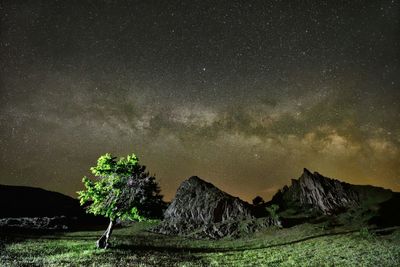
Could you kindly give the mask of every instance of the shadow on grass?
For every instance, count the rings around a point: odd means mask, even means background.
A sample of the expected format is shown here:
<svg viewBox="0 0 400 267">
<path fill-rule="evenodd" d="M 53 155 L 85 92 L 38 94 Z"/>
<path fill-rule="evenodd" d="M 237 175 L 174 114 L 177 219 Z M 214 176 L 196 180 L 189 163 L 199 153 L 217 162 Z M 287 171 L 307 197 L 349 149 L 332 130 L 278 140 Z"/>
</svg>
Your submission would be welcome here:
<svg viewBox="0 0 400 267">
<path fill-rule="evenodd" d="M 259 250 L 290 245 L 303 242 L 309 240 L 316 239 L 322 237 L 340 235 L 348 234 L 358 232 L 358 230 L 353 230 L 351 231 L 341 232 L 316 235 L 303 238 L 287 242 L 257 247 L 246 247 L 226 248 L 222 248 L 188 247 L 162 246 L 134 244 L 119 244 L 112 247 L 112 249 L 116 249 L 134 251 L 152 251 L 174 253 L 213 253 L 234 252 L 238 252 L 250 250 Z"/>
<path fill-rule="evenodd" d="M 126 239 L 135 240 L 138 244 L 117 244 L 110 249 L 134 251 L 137 252 L 143 252 L 150 251 L 174 253 L 210 253 L 233 252 L 238 252 L 250 250 L 258 250 L 279 247 L 295 244 L 322 237 L 344 235 L 359 232 L 360 228 L 355 230 L 343 231 L 330 233 L 318 234 L 286 242 L 257 247 L 251 247 L 219 248 L 193 247 L 181 247 L 168 245 L 162 246 L 148 244 L 150 237 L 136 236 L 114 235 L 117 239 Z M 8 236 L 5 243 L 14 241 L 18 242 L 24 239 L 34 239 L 57 240 L 95 241 L 98 236 L 88 236 L 84 235 L 68 236 L 62 235 L 62 234 L 53 236 L 29 235 L 21 235 L 15 234 L 11 236 Z M 370 230 L 378 234 L 386 234 L 395 231 L 396 229 L 400 229 L 400 225 L 395 227 L 383 228 L 375 228 Z M 168 236 L 164 235 L 154 235 L 160 237 L 161 237 L 165 244 L 168 244 Z"/>
<path fill-rule="evenodd" d="M 258 247 L 248 247 L 226 248 L 201 248 L 181 247 L 165 246 L 143 245 L 136 245 L 120 244 L 112 248 L 124 250 L 142 251 L 146 251 L 151 250 L 160 252 L 183 253 L 210 253 L 233 252 L 238 252 L 250 250 L 257 250 L 285 246 L 300 243 L 306 241 L 323 237 L 331 236 L 344 235 L 353 233 L 361 231 L 358 228 L 357 230 L 341 231 L 342 232 L 327 233 L 305 237 L 287 242 Z M 395 227 L 386 228 L 378 229 L 370 229 L 377 233 L 388 233 L 400 228 L 400 226 Z"/>
</svg>

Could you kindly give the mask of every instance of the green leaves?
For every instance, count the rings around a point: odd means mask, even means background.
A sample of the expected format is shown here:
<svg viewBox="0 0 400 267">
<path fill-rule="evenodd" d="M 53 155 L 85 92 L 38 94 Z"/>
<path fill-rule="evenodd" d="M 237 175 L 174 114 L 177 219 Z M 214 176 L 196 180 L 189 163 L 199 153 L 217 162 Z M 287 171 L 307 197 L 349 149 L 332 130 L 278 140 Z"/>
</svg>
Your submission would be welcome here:
<svg viewBox="0 0 400 267">
<path fill-rule="evenodd" d="M 98 166 L 92 167 L 90 168 L 91 172 L 96 176 L 106 176 L 112 174 L 114 171 L 115 173 L 115 166 L 116 164 L 115 159 L 117 159 L 110 154 L 108 153 L 98 158 L 97 165 Z"/>
<path fill-rule="evenodd" d="M 121 219 L 126 220 L 142 221 L 146 218 L 140 215 L 139 214 L 138 208 L 134 207 L 128 212 L 127 212 L 121 216 Z"/>
<path fill-rule="evenodd" d="M 162 202 L 158 187 L 153 178 L 148 179 L 148 173 L 145 172 L 145 167 L 140 165 L 138 157 L 134 154 L 129 155 L 118 159 L 108 153 L 99 157 L 96 166 L 90 168 L 91 172 L 95 175 L 96 180 L 91 180 L 87 177 L 83 177 L 82 181 L 86 189 L 78 192 L 78 197 L 81 205 L 87 205 L 87 212 L 97 215 L 101 215 L 113 219 L 119 218 L 142 221 L 146 218 L 140 213 L 146 214 L 143 208 L 147 206 L 143 204 L 143 199 L 150 203 L 157 201 Z M 140 211 L 137 207 L 141 207 Z"/>
<path fill-rule="evenodd" d="M 134 154 L 129 155 L 125 158 L 121 157 L 118 161 L 117 158 L 112 156 L 112 155 L 108 153 L 99 157 L 97 162 L 97 166 L 90 168 L 91 172 L 96 176 L 102 177 L 103 176 L 108 176 L 113 174 L 126 175 L 130 175 L 137 169 L 139 158 Z"/>
</svg>

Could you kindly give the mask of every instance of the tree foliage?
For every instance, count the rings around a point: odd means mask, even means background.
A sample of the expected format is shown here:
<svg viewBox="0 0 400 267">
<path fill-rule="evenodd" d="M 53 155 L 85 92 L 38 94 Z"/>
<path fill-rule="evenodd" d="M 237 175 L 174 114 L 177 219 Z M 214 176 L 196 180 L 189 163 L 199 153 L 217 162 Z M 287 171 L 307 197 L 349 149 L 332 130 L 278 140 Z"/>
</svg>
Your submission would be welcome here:
<svg viewBox="0 0 400 267">
<path fill-rule="evenodd" d="M 160 190 L 155 180 L 154 176 L 149 175 L 145 166 L 139 164 L 139 160 L 137 156 L 133 154 L 118 159 L 107 153 L 99 158 L 96 166 L 90 168 L 91 172 L 98 179 L 92 180 L 86 177 L 82 180 L 86 190 L 77 192 L 81 205 L 87 205 L 87 212 L 97 215 L 101 215 L 107 217 L 111 220 L 119 219 L 142 220 L 146 218 L 152 218 L 160 216 L 165 205 L 160 194 Z"/>
</svg>

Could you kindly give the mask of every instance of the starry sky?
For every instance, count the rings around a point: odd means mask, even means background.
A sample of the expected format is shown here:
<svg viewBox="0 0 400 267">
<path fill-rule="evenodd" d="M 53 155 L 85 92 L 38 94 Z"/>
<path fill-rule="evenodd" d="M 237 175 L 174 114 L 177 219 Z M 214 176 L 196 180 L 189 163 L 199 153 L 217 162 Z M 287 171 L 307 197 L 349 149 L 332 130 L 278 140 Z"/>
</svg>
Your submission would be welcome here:
<svg viewBox="0 0 400 267">
<path fill-rule="evenodd" d="M 74 196 L 76 191 L 82 189 L 81 180 L 100 155 L 109 152 L 119 157 L 135 152 L 151 173 L 156 175 L 166 199 L 170 200 L 181 182 L 190 176 L 197 175 L 230 193 L 249 201 L 257 195 L 268 199 L 281 187 L 300 175 L 304 167 L 347 182 L 380 186 L 400 191 L 400 1 L 328 1 L 324 0 L 304 1 L 214 1 L 196 0 L 186 1 L 46 0 L 39 1 L 3 0 L 1 4 L 0 59 L 0 183 L 40 187 Z"/>
</svg>

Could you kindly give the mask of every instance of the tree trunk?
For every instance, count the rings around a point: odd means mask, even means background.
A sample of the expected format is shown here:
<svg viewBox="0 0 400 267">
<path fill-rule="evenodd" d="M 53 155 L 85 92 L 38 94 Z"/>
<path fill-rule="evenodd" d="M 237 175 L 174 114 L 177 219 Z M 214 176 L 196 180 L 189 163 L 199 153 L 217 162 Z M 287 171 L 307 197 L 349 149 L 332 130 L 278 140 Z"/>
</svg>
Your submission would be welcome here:
<svg viewBox="0 0 400 267">
<path fill-rule="evenodd" d="M 105 249 L 109 247 L 110 246 L 109 239 L 111 235 L 115 223 L 114 221 L 110 219 L 110 222 L 105 232 L 104 233 L 96 243 L 97 247 L 98 248 Z"/>
</svg>

